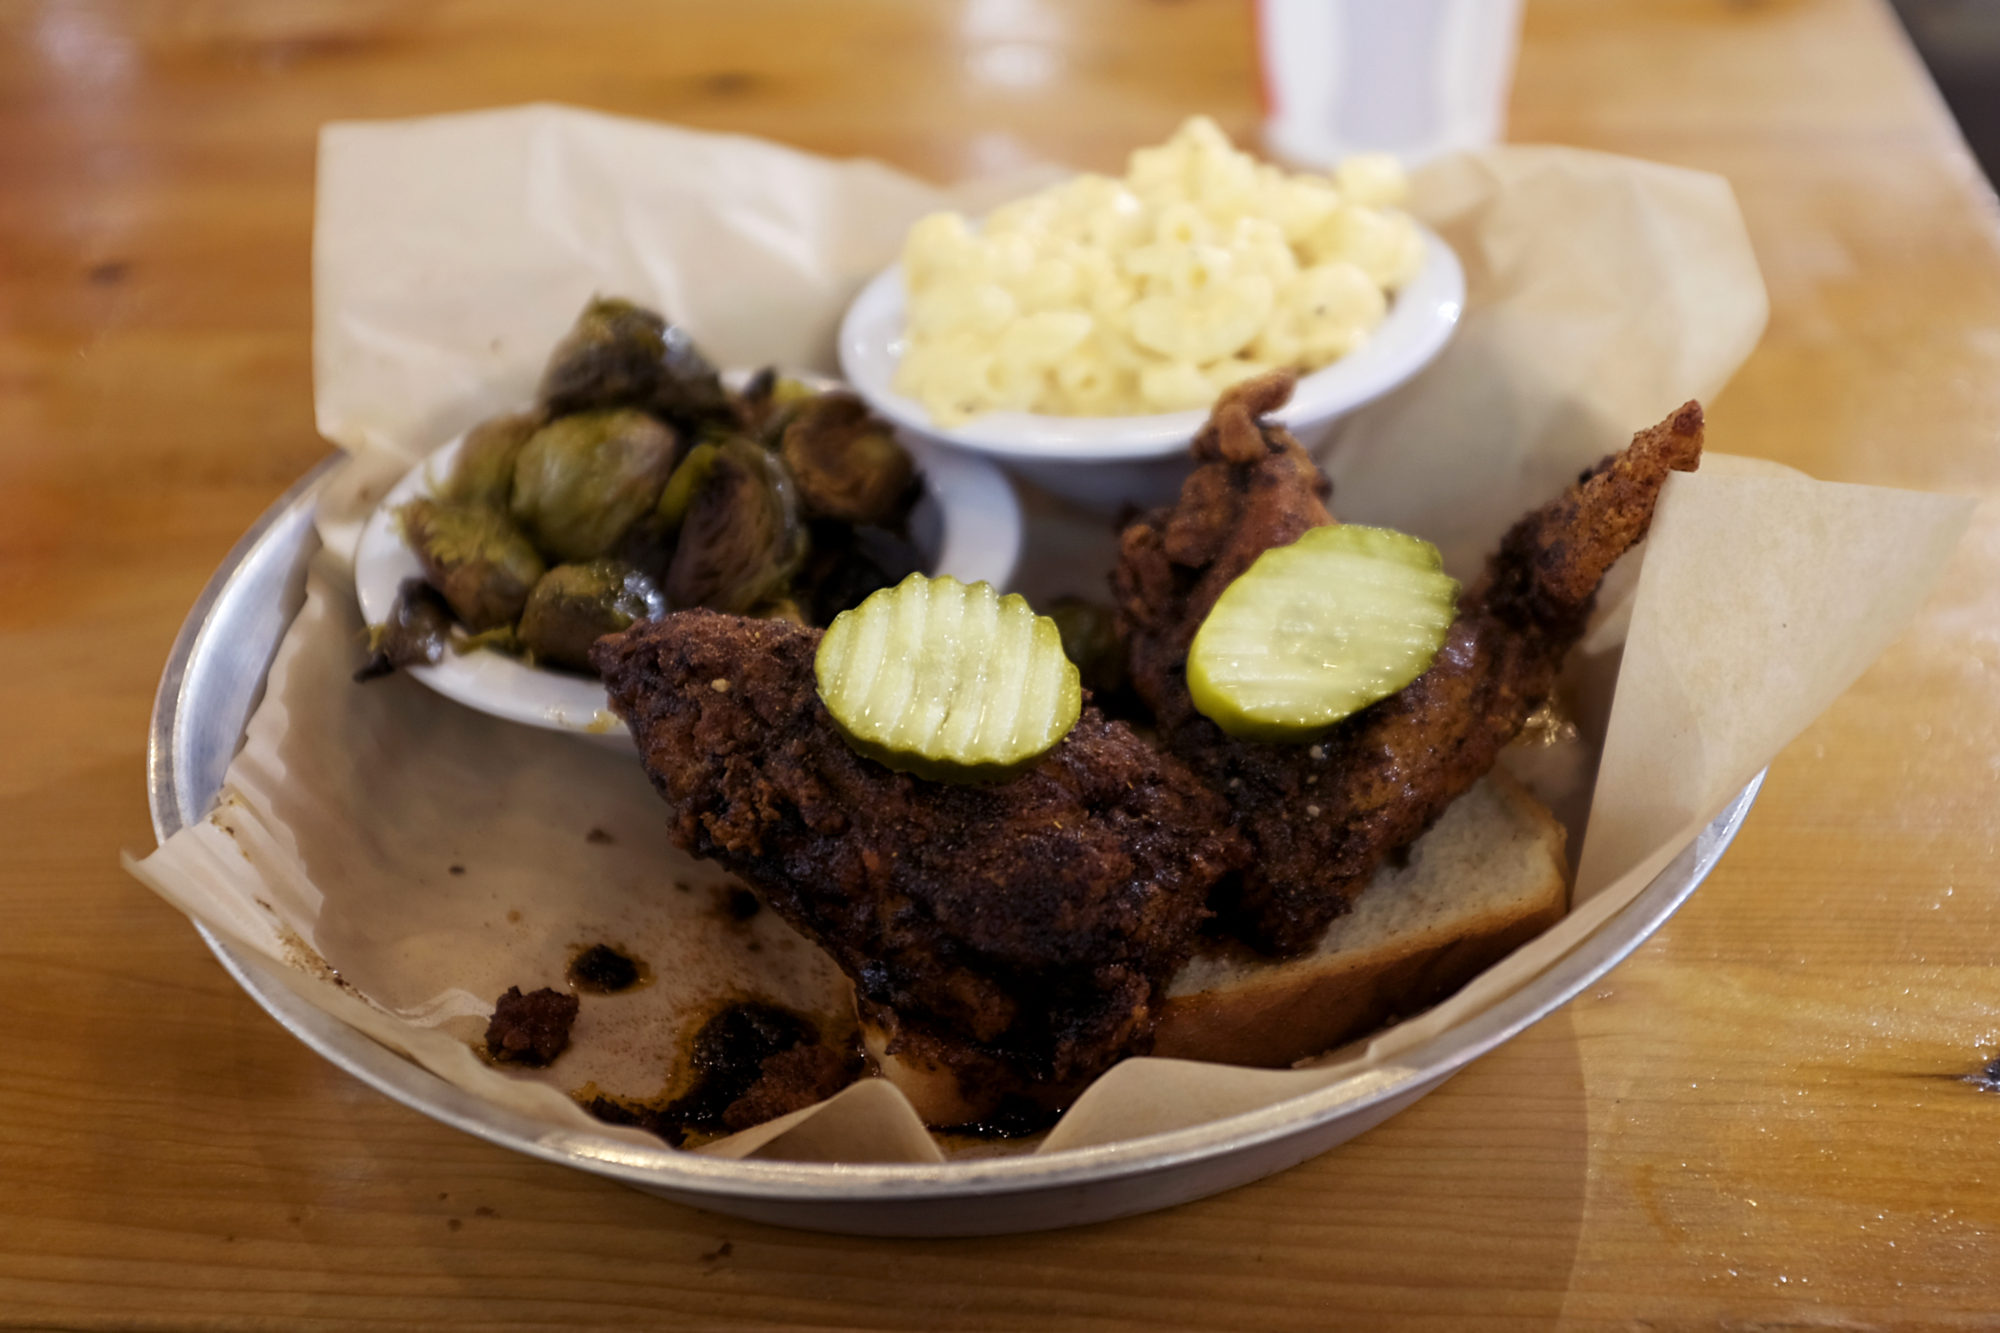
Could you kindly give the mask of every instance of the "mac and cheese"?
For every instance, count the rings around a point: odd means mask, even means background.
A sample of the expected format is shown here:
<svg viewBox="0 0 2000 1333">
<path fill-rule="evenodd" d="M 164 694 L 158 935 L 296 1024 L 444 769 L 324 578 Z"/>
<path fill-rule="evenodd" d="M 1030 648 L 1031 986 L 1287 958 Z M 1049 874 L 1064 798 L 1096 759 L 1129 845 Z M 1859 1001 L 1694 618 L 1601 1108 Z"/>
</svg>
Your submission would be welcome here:
<svg viewBox="0 0 2000 1333">
<path fill-rule="evenodd" d="M 977 229 L 956 213 L 933 214 L 912 227 L 903 250 L 908 342 L 894 383 L 947 427 L 989 410 L 1015 410 L 1068 415 L 1125 415 L 1206 407 L 1226 387 L 1275 366 L 1314 370 L 1356 348 L 1385 315 L 1388 298 L 1422 263 L 1423 243 L 1411 219 L 1398 209 L 1407 185 L 1398 163 L 1386 156 L 1351 157 L 1332 176 L 1290 175 L 1236 150 L 1212 120 L 1191 118 L 1166 144 L 1134 151 L 1123 179 L 1088 174 L 997 209 Z"/>
</svg>

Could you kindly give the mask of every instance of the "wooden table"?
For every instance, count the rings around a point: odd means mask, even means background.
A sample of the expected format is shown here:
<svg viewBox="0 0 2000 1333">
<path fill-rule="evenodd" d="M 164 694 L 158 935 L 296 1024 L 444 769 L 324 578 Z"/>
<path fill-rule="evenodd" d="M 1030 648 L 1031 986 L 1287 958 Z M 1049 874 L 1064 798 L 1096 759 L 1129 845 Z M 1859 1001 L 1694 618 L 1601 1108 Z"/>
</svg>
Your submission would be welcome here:
<svg viewBox="0 0 2000 1333">
<path fill-rule="evenodd" d="M 938 1327 L 1390 1326 L 1859 1327 L 2000 1322 L 2000 1090 L 1969 1081 L 2000 1049 L 2000 510 L 1985 504 L 1947 582 L 1902 643 L 1781 758 L 1739 843 L 1690 906 L 1599 987 L 1387 1125 L 1285 1176 L 1164 1214 L 1067 1233 L 971 1242 L 869 1242 L 724 1221 L 489 1147 L 403 1109 L 339 1073 L 279 1029 L 231 984 L 182 920 L 119 871 L 117 851 L 150 849 L 142 756 L 155 680 L 183 612 L 238 533 L 326 448 L 311 427 L 308 263 L 316 125 L 549 98 L 885 159 L 942 178 L 1044 155 L 1102 167 L 1199 109 L 1248 135 L 1256 118 L 1248 12 L 1238 3 L 843 3 L 403 5 L 386 0 L 173 6 L 55 1 L 0 8 L 0 838 L 0 1323 L 70 1327 L 650 1324 Z M 1886 8 L 1870 0 L 1550 0 L 1529 6 L 1511 132 L 1722 171 L 1739 191 L 1773 297 L 1769 334 L 1711 414 L 1713 443 L 1839 479 L 2000 495 L 2000 259 L 1992 198 Z"/>
</svg>

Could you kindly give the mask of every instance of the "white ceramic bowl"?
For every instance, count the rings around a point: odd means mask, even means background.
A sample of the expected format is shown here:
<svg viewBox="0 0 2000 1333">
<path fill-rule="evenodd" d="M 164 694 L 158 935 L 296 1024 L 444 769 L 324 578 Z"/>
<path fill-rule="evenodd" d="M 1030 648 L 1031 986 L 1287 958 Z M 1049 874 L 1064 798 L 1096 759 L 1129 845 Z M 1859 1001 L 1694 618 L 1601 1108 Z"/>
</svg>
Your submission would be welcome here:
<svg viewBox="0 0 2000 1333">
<path fill-rule="evenodd" d="M 1185 450 L 1208 413 L 1204 410 L 1122 417 L 1057 416 L 1014 412 L 988 412 L 956 428 L 939 428 L 921 404 L 893 391 L 894 374 L 905 349 L 905 294 L 900 265 L 892 265 L 865 286 L 847 310 L 840 332 L 839 355 L 844 376 L 875 411 L 915 435 L 963 452 L 989 457 L 1045 489 L 1095 509 L 1112 511 L 1127 503 L 1152 504 L 1170 500 L 1187 468 Z M 1420 226 L 1426 254 L 1420 272 L 1392 298 L 1387 316 L 1359 348 L 1324 368 L 1301 377 L 1292 400 L 1276 417 L 1311 447 L 1334 421 L 1408 380 L 1435 357 L 1455 331 L 1465 298 L 1464 272 L 1451 248 L 1434 233 Z"/>
<path fill-rule="evenodd" d="M 1003 588 L 1010 582 L 1022 545 L 1022 517 L 1019 502 L 1005 474 L 986 460 L 898 434 L 916 462 L 925 489 L 910 518 L 910 536 L 933 572 L 949 573 L 966 582 L 984 580 Z M 409 668 L 409 675 L 454 701 L 512 722 L 563 731 L 615 746 L 630 747 L 630 735 L 609 708 L 605 691 L 597 681 L 570 673 L 534 667 L 500 652 L 449 653 L 439 664 Z M 411 499 L 430 493 L 436 481 L 448 476 L 463 435 L 436 450 L 408 472 L 384 498 L 364 526 L 355 558 L 356 589 L 364 617 L 370 625 L 385 622 L 403 580 L 422 575 L 417 557 L 403 539 L 393 511 Z M 817 388 L 837 387 L 836 382 L 805 376 Z"/>
</svg>

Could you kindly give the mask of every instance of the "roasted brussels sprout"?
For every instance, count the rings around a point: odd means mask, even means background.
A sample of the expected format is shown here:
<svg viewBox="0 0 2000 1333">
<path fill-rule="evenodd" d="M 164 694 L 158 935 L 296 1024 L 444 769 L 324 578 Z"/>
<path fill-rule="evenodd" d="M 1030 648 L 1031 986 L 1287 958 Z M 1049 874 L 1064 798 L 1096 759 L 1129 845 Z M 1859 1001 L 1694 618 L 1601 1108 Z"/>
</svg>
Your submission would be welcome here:
<svg viewBox="0 0 2000 1333">
<path fill-rule="evenodd" d="M 663 582 L 675 549 L 676 525 L 669 525 L 656 510 L 644 516 L 629 528 L 606 558 L 618 560 L 637 569 L 658 586 Z"/>
<path fill-rule="evenodd" d="M 559 415 L 596 408 L 642 407 L 689 429 L 709 420 L 734 421 L 734 412 L 714 367 L 701 355 L 685 332 L 669 325 L 658 314 L 623 299 L 594 298 L 552 353 L 541 383 L 540 396 L 549 412 Z"/>
<path fill-rule="evenodd" d="M 546 568 L 540 554 L 503 511 L 483 506 L 444 503 L 426 497 L 412 500 L 399 511 L 406 539 L 421 561 L 427 582 L 441 593 L 463 625 L 476 632 L 511 623 L 518 618 L 529 593 Z"/>
<path fill-rule="evenodd" d="M 643 405 L 651 399 L 661 378 L 665 352 L 665 321 L 653 312 L 623 299 L 595 298 L 588 303 L 574 325 L 552 351 L 541 382 L 540 398 L 549 412 L 558 415 L 602 407 Z"/>
<path fill-rule="evenodd" d="M 1057 624 L 1065 653 L 1078 668 L 1083 685 L 1097 695 L 1111 695 L 1121 691 L 1127 682 L 1127 662 L 1124 646 L 1116 631 L 1111 607 L 1076 597 L 1061 597 L 1053 600 L 1043 612 Z"/>
<path fill-rule="evenodd" d="M 385 623 L 368 627 L 369 656 L 363 666 L 355 672 L 354 680 L 364 681 L 386 675 L 399 668 L 436 663 L 442 659 L 449 645 L 452 620 L 451 610 L 441 594 L 422 579 L 410 578 L 402 582 Z"/>
<path fill-rule="evenodd" d="M 914 496 L 915 469 L 907 452 L 895 441 L 890 425 L 872 416 L 860 398 L 844 393 L 825 393 L 802 403 L 782 432 L 781 454 L 797 483 L 801 503 L 808 515 L 860 525 L 894 526 L 902 521 Z"/>
<path fill-rule="evenodd" d="M 850 525 L 827 520 L 810 522 L 810 553 L 795 583 L 810 624 L 825 626 L 840 612 L 858 605 L 873 593 L 901 582 L 909 574 L 923 571 L 921 555 L 909 541 L 883 528 Z"/>
<path fill-rule="evenodd" d="M 656 508 L 657 515 L 669 528 L 677 530 L 684 521 L 697 495 L 705 483 L 722 448 L 721 444 L 705 441 L 692 447 L 678 464 L 663 490 Z"/>
<path fill-rule="evenodd" d="M 516 623 L 507 623 L 481 632 L 460 637 L 453 644 L 454 650 L 461 654 L 482 650 L 490 650 L 507 655 L 520 655 L 524 650 L 520 641 Z"/>
<path fill-rule="evenodd" d="M 790 480 L 780 462 L 751 441 L 738 437 L 719 445 L 685 513 L 664 588 L 670 608 L 702 607 L 737 614 L 780 594 L 805 554 L 805 533 Z"/>
<path fill-rule="evenodd" d="M 491 418 L 472 428 L 458 450 L 451 473 L 438 493 L 440 498 L 457 503 L 480 504 L 503 509 L 509 504 L 516 456 L 529 438 L 544 421 L 540 414 L 529 412 Z"/>
<path fill-rule="evenodd" d="M 672 430 L 641 411 L 613 408 L 560 417 L 537 430 L 523 446 L 515 462 L 511 499 L 511 511 L 538 548 L 560 562 L 589 561 L 610 553 L 633 523 L 653 509 L 673 468 L 677 444 Z"/>
<path fill-rule="evenodd" d="M 665 612 L 665 602 L 655 582 L 621 560 L 601 559 L 582 564 L 562 564 L 548 571 L 533 589 L 519 623 L 520 644 L 539 661 L 589 673 L 589 649 L 599 636 L 624 630 L 637 620 L 657 617 Z"/>
</svg>

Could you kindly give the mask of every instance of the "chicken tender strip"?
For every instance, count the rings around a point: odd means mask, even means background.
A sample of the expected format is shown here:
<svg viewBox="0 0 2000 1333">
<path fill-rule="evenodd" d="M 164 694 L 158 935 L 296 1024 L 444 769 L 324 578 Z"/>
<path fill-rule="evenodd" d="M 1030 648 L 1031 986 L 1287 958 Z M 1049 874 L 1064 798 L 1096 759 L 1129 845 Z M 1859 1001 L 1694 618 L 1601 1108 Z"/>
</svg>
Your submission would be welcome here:
<svg viewBox="0 0 2000 1333">
<path fill-rule="evenodd" d="M 1148 1049 L 1161 989 L 1193 949 L 1212 884 L 1246 859 L 1224 803 L 1180 763 L 1089 707 L 1064 741 L 1027 772 L 992 787 L 922 781 L 857 755 L 836 731 L 817 694 L 813 663 L 821 632 L 785 623 L 688 610 L 599 641 L 592 654 L 616 710 L 629 724 L 650 777 L 671 808 L 674 839 L 688 852 L 716 860 L 755 889 L 781 916 L 825 948 L 853 981 L 863 1018 L 896 1034 L 890 1048 L 982 1086 L 969 1100 L 989 1105 L 1005 1092 L 1060 1098 L 1122 1057 Z"/>
<path fill-rule="evenodd" d="M 1214 904 L 1222 927 L 1261 951 L 1287 956 L 1310 949 L 1387 856 L 1414 841 L 1449 804 L 1482 776 L 1553 687 L 1563 659 L 1586 625 L 1600 580 L 1617 558 L 1644 536 L 1666 474 L 1697 467 L 1702 444 L 1703 410 L 1692 401 L 1583 474 L 1563 495 L 1515 524 L 1462 606 L 1432 667 L 1409 687 L 1347 718 L 1310 746 L 1234 741 L 1194 709 L 1184 680 L 1188 645 L 1223 588 L 1256 558 L 1255 543 L 1293 541 L 1313 523 L 1325 485 L 1302 474 L 1311 462 L 1289 434 L 1254 419 L 1286 401 L 1288 376 L 1252 381 L 1224 400 L 1194 446 L 1199 465 L 1174 509 L 1145 516 L 1125 529 L 1113 582 L 1137 692 L 1153 711 L 1172 750 L 1231 800 L 1235 823 L 1254 849 L 1250 866 L 1218 887 Z"/>
</svg>

